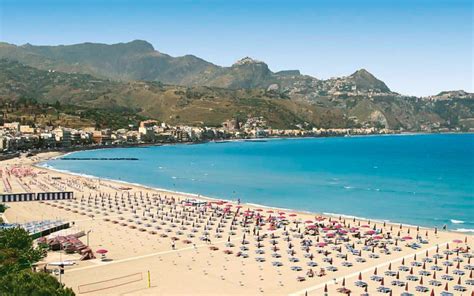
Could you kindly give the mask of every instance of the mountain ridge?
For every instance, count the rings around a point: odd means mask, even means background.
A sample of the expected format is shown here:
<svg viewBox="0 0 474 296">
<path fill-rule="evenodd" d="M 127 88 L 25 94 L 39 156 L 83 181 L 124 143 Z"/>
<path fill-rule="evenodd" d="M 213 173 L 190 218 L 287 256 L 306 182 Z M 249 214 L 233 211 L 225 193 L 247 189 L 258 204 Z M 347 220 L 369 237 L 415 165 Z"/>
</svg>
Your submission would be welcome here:
<svg viewBox="0 0 474 296">
<path fill-rule="evenodd" d="M 474 100 L 454 97 L 448 100 L 395 96 L 391 95 L 357 96 L 319 96 L 312 103 L 299 99 L 298 94 L 278 91 L 274 88 L 264 89 L 260 88 L 234 89 L 205 86 L 185 86 L 171 85 L 150 81 L 119 81 L 95 77 L 89 74 L 73 73 L 38 69 L 13 60 L 0 59 L 0 103 L 29 101 L 33 100 L 42 103 L 68 105 L 73 111 L 75 106 L 88 109 L 125 111 L 126 117 L 130 114 L 152 118 L 172 124 L 182 124 L 200 126 L 220 126 L 224 121 L 237 118 L 244 121 L 248 118 L 263 118 L 272 128 L 298 129 L 302 127 L 340 128 L 345 127 L 384 127 L 396 130 L 415 131 L 446 127 L 467 130 L 474 127 Z M 80 111 L 76 116 L 82 117 Z"/>
<path fill-rule="evenodd" d="M 282 92 L 291 92 L 298 88 L 305 92 L 318 92 L 334 94 L 341 90 L 353 89 L 366 93 L 378 93 L 391 94 L 390 89 L 373 75 L 364 69 L 358 70 L 351 75 L 334 79 L 323 80 L 307 75 L 301 74 L 299 70 L 287 70 L 272 72 L 266 63 L 249 57 L 243 57 L 230 66 L 219 66 L 193 55 L 187 55 L 174 57 L 156 50 L 151 43 L 143 40 L 132 40 L 134 41 L 113 44 L 97 43 L 88 42 L 76 44 L 55 46 L 17 45 L 5 43 L 0 44 L 0 58 L 12 59 L 43 70 L 48 70 L 52 69 L 68 73 L 81 72 L 104 78 L 127 81 L 138 80 L 160 81 L 169 84 L 192 86 L 200 85 L 221 87 L 234 89 L 243 88 L 267 88 L 272 85 L 278 85 L 278 90 Z M 340 85 L 349 85 L 346 89 Z"/>
</svg>

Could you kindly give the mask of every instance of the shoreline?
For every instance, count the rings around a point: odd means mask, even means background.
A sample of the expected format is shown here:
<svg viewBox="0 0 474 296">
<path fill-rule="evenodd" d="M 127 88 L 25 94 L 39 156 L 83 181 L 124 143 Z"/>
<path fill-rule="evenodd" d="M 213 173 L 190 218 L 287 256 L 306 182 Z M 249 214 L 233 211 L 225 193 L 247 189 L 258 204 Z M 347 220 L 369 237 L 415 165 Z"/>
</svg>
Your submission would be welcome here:
<svg viewBox="0 0 474 296">
<path fill-rule="evenodd" d="M 229 202 L 236 205 L 238 201 L 224 198 L 205 195 L 189 192 L 179 191 L 137 183 L 120 180 L 99 177 L 97 176 L 72 172 L 67 170 L 63 170 L 47 166 L 41 166 L 40 164 L 48 161 L 49 160 L 60 158 L 75 152 L 58 152 L 58 155 L 48 157 L 35 161 L 31 165 L 37 168 L 43 169 L 67 175 L 91 179 L 99 181 L 110 182 L 117 184 L 131 186 L 147 190 L 151 190 L 159 192 L 177 195 L 198 200 L 215 202 L 216 201 L 222 201 Z M 437 228 L 441 232 L 441 227 L 426 226 L 407 223 L 385 219 L 366 217 L 362 217 L 344 213 L 319 212 L 311 211 L 307 211 L 296 209 L 279 207 L 271 205 L 262 204 L 247 202 L 240 203 L 250 208 L 276 209 L 274 210 L 285 211 L 305 215 L 322 216 L 327 218 L 332 217 L 334 218 L 355 219 L 359 221 L 369 221 L 377 223 L 385 223 L 388 225 L 399 226 L 401 225 L 412 228 L 419 228 L 425 230 L 433 229 Z M 444 232 L 449 232 L 455 234 L 459 234 L 474 235 L 474 229 L 464 228 L 459 228 L 453 229 L 444 230 Z M 463 225 L 456 223 L 452 223 L 458 225 Z M 107 150 L 111 148 L 103 148 Z M 40 153 L 36 156 L 39 157 Z"/>
<path fill-rule="evenodd" d="M 54 152 L 3 162 L 9 173 L 12 192 L 74 191 L 75 199 L 22 202 L 9 202 L 5 215 L 10 222 L 23 223 L 47 219 L 71 221 L 72 228 L 55 234 L 49 238 L 83 233 L 82 242 L 91 248 L 92 252 L 105 249 L 107 253 L 106 262 L 98 256 L 83 262 L 79 253 L 68 254 L 52 251 L 39 263 L 54 269 L 54 265 L 61 261 L 72 262 L 65 269 L 62 281 L 78 295 L 219 295 L 224 291 L 231 291 L 225 295 L 322 295 L 327 285 L 328 295 L 337 295 L 342 283 L 356 294 L 364 290 L 356 285 L 357 275 L 367 280 L 378 271 L 380 275 L 396 270 L 407 260 L 411 263 L 415 256 L 433 256 L 435 251 L 446 252 L 450 243 L 451 249 L 471 247 L 472 236 L 462 233 L 425 228 L 385 221 L 327 213 L 308 212 L 247 203 L 226 202 L 206 196 L 184 193 L 90 176 L 78 175 L 43 167 L 41 163 L 55 157 L 61 157 L 64 153 Z M 184 201 L 188 198 L 213 202 L 205 205 L 189 205 Z M 370 295 L 378 295 L 378 284 L 369 284 Z M 392 286 L 394 294 L 399 295 L 404 288 Z M 147 271 L 151 273 L 151 287 L 147 282 Z M 313 242 L 310 247 L 304 247 L 307 239 Z M 399 278 L 403 281 L 408 271 Z M 427 263 L 427 270 L 434 264 Z M 184 277 L 187 285 L 181 285 Z M 316 226 L 317 234 L 311 232 Z M 416 288 L 410 284 L 412 293 Z M 270 221 L 281 221 L 276 224 Z"/>
<path fill-rule="evenodd" d="M 80 146 L 76 146 L 68 148 L 58 148 L 47 150 L 38 150 L 23 152 L 18 151 L 8 154 L 4 154 L 0 153 L 0 162 L 21 157 L 23 153 L 30 153 L 34 155 L 57 152 L 66 155 L 72 153 L 84 151 L 121 148 L 144 148 L 158 146 L 189 145 L 196 145 L 210 143 L 221 143 L 244 142 L 260 142 L 274 140 L 295 140 L 308 139 L 331 138 L 342 138 L 349 137 L 353 138 L 366 137 L 389 136 L 405 136 L 428 135 L 453 135 L 474 134 L 474 132 L 466 132 L 460 131 L 458 132 L 453 131 L 449 132 L 403 132 L 363 134 L 344 134 L 309 136 L 282 136 L 253 138 L 231 139 L 219 139 L 198 141 L 182 142 L 171 142 L 149 143 L 126 143 L 114 145 L 100 145 Z"/>
</svg>

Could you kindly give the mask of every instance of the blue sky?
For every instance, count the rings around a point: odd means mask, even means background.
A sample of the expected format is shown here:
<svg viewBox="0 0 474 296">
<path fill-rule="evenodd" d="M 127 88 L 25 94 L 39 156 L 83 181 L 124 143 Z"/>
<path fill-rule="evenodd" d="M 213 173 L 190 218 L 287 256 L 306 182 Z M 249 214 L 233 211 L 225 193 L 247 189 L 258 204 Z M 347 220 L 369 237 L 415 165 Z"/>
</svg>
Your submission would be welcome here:
<svg viewBox="0 0 474 296">
<path fill-rule="evenodd" d="M 188 1 L 137 0 L 133 1 L 75 0 L 0 0 L 0 41 L 18 44 L 26 43 L 55 45 L 88 42 L 114 43 L 142 39 L 151 42 L 157 50 L 174 56 L 193 54 L 219 65 L 228 66 L 241 57 L 248 56 L 265 61 L 273 71 L 288 69 L 298 69 L 307 74 L 320 78 L 348 75 L 360 68 L 365 68 L 384 81 L 393 90 L 404 94 L 417 95 L 434 94 L 442 90 L 461 89 L 473 92 L 473 7 L 471 1 L 463 0 L 369 0 L 331 0 L 321 1 L 287 0 L 235 1 L 227 0 Z"/>
</svg>

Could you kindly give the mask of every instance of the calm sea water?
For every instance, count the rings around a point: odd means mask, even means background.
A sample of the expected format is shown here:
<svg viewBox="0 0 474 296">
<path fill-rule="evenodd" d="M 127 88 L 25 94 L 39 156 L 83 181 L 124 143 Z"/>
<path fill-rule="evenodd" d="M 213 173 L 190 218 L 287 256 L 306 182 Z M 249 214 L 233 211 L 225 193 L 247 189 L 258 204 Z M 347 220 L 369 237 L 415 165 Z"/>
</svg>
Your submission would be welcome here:
<svg viewBox="0 0 474 296">
<path fill-rule="evenodd" d="M 262 142 L 235 142 L 136 148 L 123 148 L 76 152 L 73 157 L 138 157 L 139 161 L 90 161 L 52 160 L 45 164 L 57 169 L 173 190 L 193 193 L 233 200 L 240 198 L 243 202 L 324 213 L 334 213 L 420 225 L 441 227 L 445 223 L 451 229 L 474 232 L 474 135 L 470 134 L 440 135 L 385 136 L 303 139 L 281 139 Z"/>
</svg>

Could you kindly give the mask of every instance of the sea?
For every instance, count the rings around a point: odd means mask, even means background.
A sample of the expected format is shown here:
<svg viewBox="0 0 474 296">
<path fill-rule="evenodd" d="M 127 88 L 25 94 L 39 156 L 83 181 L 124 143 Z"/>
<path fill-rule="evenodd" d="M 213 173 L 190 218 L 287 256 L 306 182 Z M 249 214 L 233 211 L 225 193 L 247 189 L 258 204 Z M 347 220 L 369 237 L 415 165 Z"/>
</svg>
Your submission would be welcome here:
<svg viewBox="0 0 474 296">
<path fill-rule="evenodd" d="M 396 135 L 286 139 L 260 139 L 256 141 L 236 141 L 126 148 L 103 149 L 77 152 L 40 164 L 57 170 L 170 190 L 197 194 L 218 199 L 237 200 L 246 203 L 339 216 L 354 217 L 429 227 L 442 227 L 446 225 L 449 230 L 474 233 L 474 134 L 418 134 L 414 135 Z M 67 160 L 68 157 L 83 158 L 138 158 L 138 160 Z"/>
</svg>

